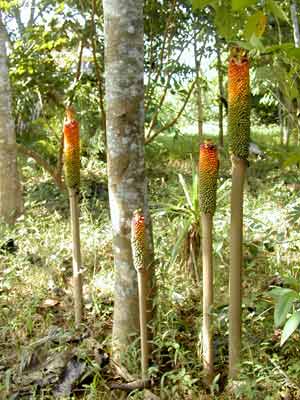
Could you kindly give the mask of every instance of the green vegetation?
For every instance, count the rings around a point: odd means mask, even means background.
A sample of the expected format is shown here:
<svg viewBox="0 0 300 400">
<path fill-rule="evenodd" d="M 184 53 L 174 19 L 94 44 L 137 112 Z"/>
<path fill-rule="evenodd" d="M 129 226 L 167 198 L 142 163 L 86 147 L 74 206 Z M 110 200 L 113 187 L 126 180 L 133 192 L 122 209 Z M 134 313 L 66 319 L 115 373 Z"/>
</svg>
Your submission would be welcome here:
<svg viewBox="0 0 300 400">
<path fill-rule="evenodd" d="M 60 399 L 242 400 L 300 399 L 299 327 L 300 323 L 299 251 L 300 205 L 299 197 L 300 133 L 300 44 L 298 0 L 173 0 L 90 0 L 0 0 L 0 145 L 0 399 Z M 213 179 L 203 170 L 199 172 L 199 145 L 210 140 L 219 144 L 220 171 L 215 157 Z M 134 209 L 145 218 L 145 255 L 131 224 Z M 71 124 L 64 130 L 64 109 L 70 105 L 74 106 L 80 130 L 80 150 L 76 137 L 78 125 Z M 24 214 L 21 205 L 13 205 L 14 201 L 23 198 Z M 228 67 L 229 48 L 235 49 Z M 68 189 L 71 208 L 71 224 L 69 219 Z M 70 235 L 72 230 L 73 234 L 73 258 Z M 247 170 L 245 189 L 243 173 Z"/>
<path fill-rule="evenodd" d="M 241 372 L 242 383 L 235 398 L 246 399 L 279 399 L 288 395 L 299 396 L 299 333 L 293 333 L 284 346 L 280 346 L 280 330 L 274 326 L 274 302 L 270 290 L 275 286 L 298 290 L 294 285 L 299 278 L 298 254 L 300 249 L 299 226 L 300 208 L 298 194 L 298 174 L 294 167 L 282 168 L 282 160 L 276 157 L 276 145 L 268 147 L 268 159 L 251 161 L 245 200 L 245 257 L 243 319 L 243 362 Z M 66 337 L 75 337 L 70 279 L 72 271 L 69 243 L 68 200 L 66 195 L 61 195 L 47 175 L 36 171 L 34 163 L 23 165 L 26 183 L 26 214 L 18 220 L 14 228 L 1 225 L 1 239 L 0 312 L 1 371 L 1 391 L 15 388 L 16 376 L 27 377 L 34 358 L 40 356 L 34 344 L 54 331 L 59 338 L 59 342 L 49 342 L 44 346 L 50 354 L 71 346 Z M 164 212 L 164 203 L 185 203 L 184 194 L 179 188 L 172 157 L 177 159 L 176 172 L 180 172 L 189 184 L 191 177 L 190 157 L 195 137 L 191 136 L 183 139 L 183 154 L 179 155 L 180 138 L 177 142 L 158 140 L 146 149 L 149 156 L 163 141 L 165 156 L 148 164 L 151 206 L 157 262 L 156 271 L 158 286 L 156 332 L 149 372 L 157 381 L 157 390 L 161 389 L 161 399 L 195 399 L 205 392 L 201 385 L 201 366 L 198 356 L 202 345 L 198 341 L 201 322 L 200 288 L 193 283 L 192 277 L 179 267 L 179 259 L 170 266 L 170 255 L 175 244 L 181 217 Z M 109 352 L 112 317 L 112 297 L 113 285 L 110 231 L 108 221 L 108 205 L 105 170 L 101 164 L 94 161 L 98 174 L 98 181 L 89 171 L 89 164 L 84 161 L 81 204 L 81 236 L 83 252 L 83 264 L 86 274 L 84 284 L 86 320 L 89 335 L 97 340 Z M 228 330 L 228 277 L 229 248 L 228 237 L 230 177 L 230 161 L 222 156 L 217 209 L 214 220 L 215 232 L 214 260 L 215 264 L 215 369 L 217 374 L 213 383 L 213 398 L 228 399 L 232 397 L 224 391 L 228 358 L 227 338 Z M 76 345 L 77 356 L 87 363 L 91 377 L 83 381 L 79 392 L 85 398 L 113 399 L 105 379 L 110 373 L 94 361 L 93 344 L 86 339 Z M 139 363 L 134 346 L 126 355 L 131 361 L 131 373 L 139 372 Z M 7 238 L 12 238 L 17 248 L 12 251 L 3 249 Z M 34 398 L 52 399 L 46 388 Z M 255 137 L 263 144 L 267 135 L 255 131 Z M 140 398 L 138 393 L 132 392 L 129 398 Z M 281 158 L 288 157 L 288 153 L 282 153 Z M 96 186 L 97 194 L 93 194 Z"/>
</svg>

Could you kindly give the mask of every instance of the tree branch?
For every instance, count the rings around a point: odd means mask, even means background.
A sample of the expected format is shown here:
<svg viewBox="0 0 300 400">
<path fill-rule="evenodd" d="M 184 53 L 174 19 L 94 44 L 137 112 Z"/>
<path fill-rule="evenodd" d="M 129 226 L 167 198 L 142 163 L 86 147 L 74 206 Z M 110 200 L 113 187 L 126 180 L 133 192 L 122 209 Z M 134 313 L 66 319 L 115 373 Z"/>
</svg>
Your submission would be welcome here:
<svg viewBox="0 0 300 400">
<path fill-rule="evenodd" d="M 36 0 L 32 0 L 31 2 L 30 11 L 30 15 L 28 23 L 28 25 L 26 26 L 30 27 L 32 26 L 35 18 L 36 4 Z"/>
<path fill-rule="evenodd" d="M 164 102 L 169 88 L 169 84 L 173 75 L 174 71 L 174 69 L 172 69 L 168 74 L 163 93 L 157 106 L 154 114 L 151 121 L 147 132 L 146 137 L 150 137 L 150 135 L 157 121 L 157 118 L 162 106 Z M 191 40 L 190 40 L 185 44 L 187 45 L 183 46 L 176 59 L 175 58 L 175 63 L 178 63 L 181 56 L 183 52 L 188 46 L 190 44 Z"/>
<path fill-rule="evenodd" d="M 18 143 L 16 146 L 17 146 L 17 151 L 22 154 L 26 156 L 35 160 L 37 164 L 41 166 L 53 179 L 55 183 L 61 191 L 65 191 L 66 190 L 66 186 L 65 185 L 61 180 L 57 179 L 57 175 L 55 169 L 48 164 L 42 157 L 33 150 L 28 148 L 23 145 Z"/>
<path fill-rule="evenodd" d="M 160 53 L 159 60 L 159 64 L 157 69 L 156 74 L 153 80 L 155 82 L 157 81 L 161 73 L 164 63 L 163 64 L 165 50 L 167 41 L 168 39 L 168 50 L 171 44 L 172 34 L 168 35 L 169 31 L 169 27 L 171 24 L 176 2 L 177 1 L 173 0 L 172 7 L 166 22 L 166 27 L 164 32 L 163 41 Z M 149 106 L 149 103 L 153 93 L 154 88 L 150 86 L 151 82 L 151 71 L 148 78 L 147 88 L 146 86 L 145 94 L 147 95 L 148 101 L 145 107 L 145 111 L 146 113 Z"/>
<path fill-rule="evenodd" d="M 188 92 L 184 102 L 183 103 L 181 108 L 178 113 L 174 118 L 173 120 L 172 120 L 168 123 L 155 132 L 151 137 L 146 138 L 145 143 L 145 144 L 149 144 L 152 141 L 162 132 L 170 128 L 177 123 L 178 120 L 182 114 L 187 104 L 193 90 L 196 84 L 197 80 L 197 77 L 193 82 Z"/>
</svg>

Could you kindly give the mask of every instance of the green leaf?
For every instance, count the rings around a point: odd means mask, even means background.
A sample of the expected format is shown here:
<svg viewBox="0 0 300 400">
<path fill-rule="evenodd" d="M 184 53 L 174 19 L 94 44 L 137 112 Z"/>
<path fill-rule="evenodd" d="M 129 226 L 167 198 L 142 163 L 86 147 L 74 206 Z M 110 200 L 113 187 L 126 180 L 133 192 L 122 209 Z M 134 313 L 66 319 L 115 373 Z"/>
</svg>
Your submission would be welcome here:
<svg viewBox="0 0 300 400">
<path fill-rule="evenodd" d="M 172 267 L 180 251 L 180 249 L 184 240 L 185 240 L 187 233 L 190 227 L 192 222 L 191 218 L 190 218 L 186 220 L 181 228 L 179 228 L 179 231 L 177 239 L 175 244 L 171 252 L 171 256 L 169 264 L 170 267 Z"/>
<path fill-rule="evenodd" d="M 282 333 L 281 337 L 281 341 L 280 345 L 282 346 L 287 340 L 294 332 L 298 327 L 300 323 L 300 311 L 297 311 L 289 318 L 284 327 Z"/>
<path fill-rule="evenodd" d="M 264 49 L 264 47 L 260 39 L 254 34 L 253 33 L 250 39 L 250 43 L 253 47 L 254 48 L 258 50 L 263 51 Z"/>
<path fill-rule="evenodd" d="M 276 300 L 280 297 L 285 295 L 289 293 L 291 293 L 292 289 L 279 287 L 273 287 L 268 293 L 270 296 Z"/>
<path fill-rule="evenodd" d="M 233 11 L 237 11 L 250 6 L 256 3 L 256 0 L 232 0 L 232 7 Z"/>
<path fill-rule="evenodd" d="M 294 300 L 299 297 L 298 296 L 297 292 L 290 290 L 290 291 L 279 297 L 279 299 L 275 306 L 274 313 L 274 321 L 275 325 L 277 328 L 283 325 L 287 317 L 288 312 L 291 310 Z"/>
<path fill-rule="evenodd" d="M 233 35 L 234 19 L 231 8 L 230 7 L 222 6 L 216 6 L 215 9 L 216 14 L 215 15 L 215 24 L 219 34 L 228 40 L 232 38 Z"/>
<path fill-rule="evenodd" d="M 191 198 L 185 181 L 182 175 L 180 174 L 178 174 L 180 185 L 181 183 L 186 199 L 186 200 L 190 208 L 193 209 L 193 206 Z"/>
<path fill-rule="evenodd" d="M 244 37 L 249 41 L 253 34 L 258 38 L 262 36 L 265 30 L 267 19 L 267 18 L 263 12 L 259 11 L 255 13 L 255 14 L 248 17 L 246 23 L 244 31 Z"/>
<path fill-rule="evenodd" d="M 286 157 L 283 163 L 283 167 L 287 167 L 293 165 L 298 164 L 300 160 L 300 154 L 299 152 L 296 152 L 289 154 L 287 158 Z"/>
<path fill-rule="evenodd" d="M 289 24 L 289 20 L 286 14 L 278 3 L 272 0 L 267 0 L 266 2 L 266 6 L 273 15 L 277 18 L 285 21 Z"/>
<path fill-rule="evenodd" d="M 298 60 L 299 62 L 300 60 L 300 48 L 298 48 L 292 47 L 294 48 L 289 48 L 285 49 L 285 51 L 286 55 L 290 58 L 294 58 Z"/>
<path fill-rule="evenodd" d="M 193 10 L 202 9 L 209 5 L 212 5 L 216 2 L 213 0 L 192 0 L 192 6 Z"/>
<path fill-rule="evenodd" d="M 265 53 L 274 53 L 282 51 L 287 51 L 291 49 L 295 48 L 293 43 L 284 43 L 280 45 L 274 45 L 265 47 Z"/>
</svg>

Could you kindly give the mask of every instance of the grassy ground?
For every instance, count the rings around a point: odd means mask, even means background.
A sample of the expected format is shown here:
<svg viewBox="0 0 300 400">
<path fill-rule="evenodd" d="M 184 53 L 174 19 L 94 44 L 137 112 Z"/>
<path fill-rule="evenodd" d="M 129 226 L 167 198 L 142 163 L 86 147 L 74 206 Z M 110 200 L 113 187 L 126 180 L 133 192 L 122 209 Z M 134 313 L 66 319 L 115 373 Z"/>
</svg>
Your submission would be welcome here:
<svg viewBox="0 0 300 400">
<path fill-rule="evenodd" d="M 197 137 L 191 135 L 178 138 L 163 137 L 148 147 L 146 156 L 149 180 L 150 203 L 153 221 L 157 263 L 156 271 L 158 283 L 156 333 L 153 350 L 151 372 L 156 385 L 153 391 L 165 399 L 300 399 L 299 332 L 295 333 L 284 346 L 280 347 L 280 329 L 275 329 L 273 320 L 274 304 L 268 292 L 275 285 L 289 287 L 292 278 L 299 279 L 299 251 L 300 243 L 299 226 L 300 208 L 298 180 L 298 170 L 294 164 L 283 168 L 284 160 L 290 156 L 279 148 L 274 131 L 265 130 L 252 135 L 266 152 L 265 160 L 251 160 L 245 196 L 245 216 L 243 330 L 243 360 L 240 384 L 233 395 L 226 392 L 228 320 L 228 298 L 230 166 L 226 149 L 221 152 L 221 166 L 218 195 L 218 208 L 215 217 L 215 307 L 214 311 L 215 331 L 216 375 L 211 395 L 207 394 L 201 383 L 201 339 L 199 335 L 201 324 L 201 283 L 195 283 L 195 272 L 190 262 L 186 240 L 178 240 L 186 230 L 186 222 L 191 216 L 178 176 L 180 172 L 190 188 L 192 165 L 198 154 Z M 83 160 L 83 186 L 81 204 L 81 227 L 85 285 L 86 328 L 80 333 L 75 330 L 72 317 L 70 235 L 67 197 L 59 193 L 47 177 L 30 163 L 23 166 L 26 212 L 13 228 L 1 225 L 0 284 L 0 398 L 58 399 L 53 392 L 62 374 L 63 359 L 75 359 L 85 365 L 84 376 L 68 398 L 105 399 L 124 398 L 120 392 L 111 393 L 106 380 L 116 374 L 108 367 L 102 367 L 103 354 L 109 353 L 112 318 L 113 264 L 109 223 L 107 186 L 104 165 L 99 162 Z M 139 363 L 136 347 L 132 346 L 127 355 L 132 373 L 137 372 Z M 193 218 L 195 225 L 190 232 L 190 239 L 197 229 L 197 218 Z M 140 393 L 134 392 L 127 398 L 134 399 L 142 398 Z M 5 248 L 8 239 L 13 239 L 15 247 Z"/>
</svg>

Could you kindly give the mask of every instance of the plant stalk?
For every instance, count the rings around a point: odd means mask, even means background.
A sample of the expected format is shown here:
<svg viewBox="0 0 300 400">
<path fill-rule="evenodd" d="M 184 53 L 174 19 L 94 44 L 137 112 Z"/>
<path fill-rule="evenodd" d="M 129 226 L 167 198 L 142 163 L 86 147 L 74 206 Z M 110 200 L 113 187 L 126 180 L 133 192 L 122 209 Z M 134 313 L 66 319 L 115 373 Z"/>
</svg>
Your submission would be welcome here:
<svg viewBox="0 0 300 400">
<path fill-rule="evenodd" d="M 242 249 L 243 241 L 243 192 L 247 165 L 247 161 L 233 155 L 231 156 L 232 166 L 232 179 L 231 202 L 231 228 L 230 251 L 229 291 L 230 298 L 229 303 L 229 377 L 233 379 L 236 378 L 239 372 L 241 341 L 241 313 L 242 291 L 242 273 L 243 253 Z"/>
<path fill-rule="evenodd" d="M 211 384 L 213 377 L 213 364 L 214 360 L 213 347 L 213 336 L 212 317 L 213 295 L 213 267 L 212 244 L 212 215 L 208 213 L 201 213 L 202 235 L 202 247 L 203 269 L 203 325 L 202 329 L 203 351 L 203 365 L 205 377 L 208 385 Z"/>
<path fill-rule="evenodd" d="M 80 235 L 79 214 L 78 195 L 76 189 L 69 188 L 69 195 L 71 218 L 72 240 L 72 254 L 73 276 L 74 305 L 75 309 L 75 321 L 76 327 L 79 327 L 82 320 L 83 314 L 83 302 L 82 283 L 81 270 L 82 266 L 80 244 Z"/>
<path fill-rule="evenodd" d="M 140 331 L 141 343 L 141 358 L 142 378 L 145 382 L 148 377 L 148 373 L 149 347 L 147 336 L 147 274 L 145 268 L 140 268 L 137 270 L 138 280 L 139 304 Z"/>
</svg>

